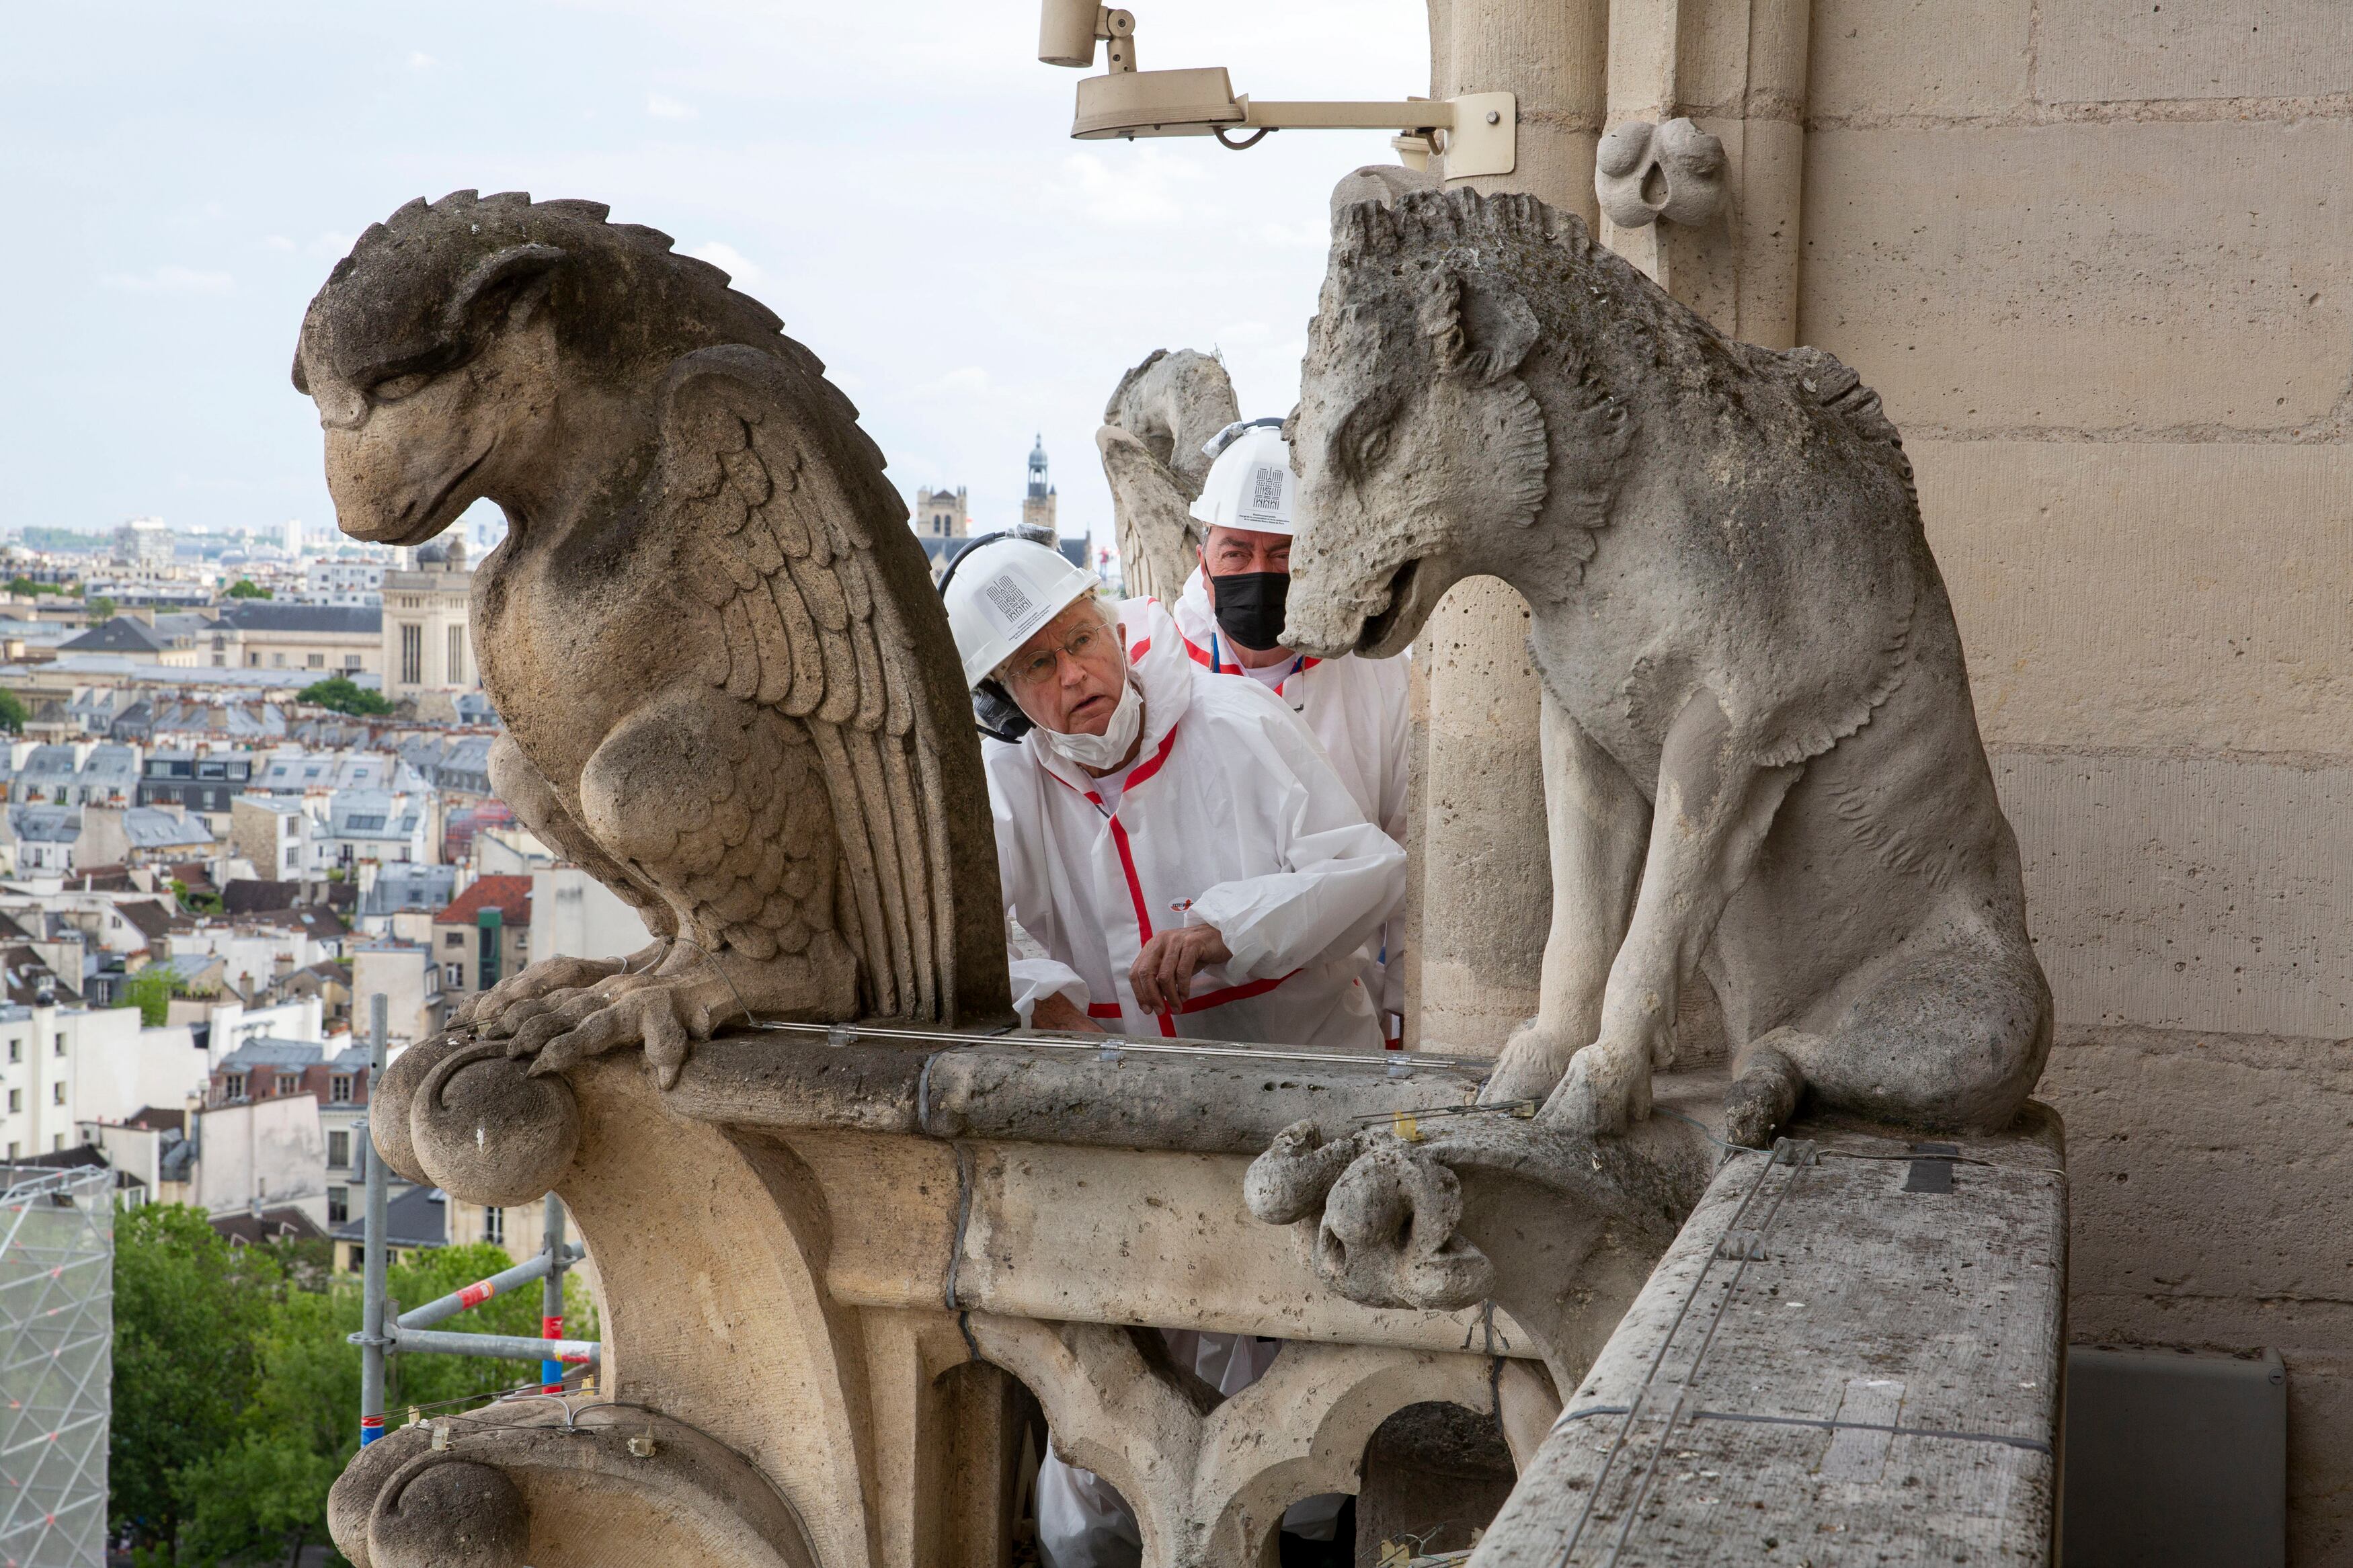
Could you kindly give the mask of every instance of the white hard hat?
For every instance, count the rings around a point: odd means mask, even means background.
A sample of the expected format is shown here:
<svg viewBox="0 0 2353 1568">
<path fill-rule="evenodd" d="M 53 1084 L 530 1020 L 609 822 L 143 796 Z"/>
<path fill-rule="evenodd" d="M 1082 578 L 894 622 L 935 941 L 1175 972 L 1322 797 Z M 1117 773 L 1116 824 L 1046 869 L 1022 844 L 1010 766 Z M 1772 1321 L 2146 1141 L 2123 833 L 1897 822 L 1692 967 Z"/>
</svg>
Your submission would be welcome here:
<svg viewBox="0 0 2353 1568">
<path fill-rule="evenodd" d="M 1044 544 L 1009 535 L 998 535 L 969 545 L 952 564 L 942 588 L 944 605 L 968 688 L 976 687 L 1039 630 L 1072 604 L 1097 592 L 1098 578 Z"/>
<path fill-rule="evenodd" d="M 1228 426 L 1203 448 L 1214 458 L 1200 494 L 1190 509 L 1190 516 L 1206 525 L 1285 535 L 1293 534 L 1296 479 L 1291 469 L 1289 446 L 1282 435 L 1280 419 L 1261 419 Z"/>
</svg>

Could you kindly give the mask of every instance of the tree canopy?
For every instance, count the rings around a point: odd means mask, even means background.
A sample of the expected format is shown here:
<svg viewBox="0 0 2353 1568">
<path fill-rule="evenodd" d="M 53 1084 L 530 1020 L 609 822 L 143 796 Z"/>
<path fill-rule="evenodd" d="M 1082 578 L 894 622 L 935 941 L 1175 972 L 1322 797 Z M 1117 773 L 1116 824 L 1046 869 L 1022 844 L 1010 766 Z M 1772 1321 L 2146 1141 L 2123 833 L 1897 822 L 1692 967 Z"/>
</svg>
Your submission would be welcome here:
<svg viewBox="0 0 2353 1568">
<path fill-rule="evenodd" d="M 30 716 L 26 705 L 14 693 L 0 689 L 0 730 L 12 733 L 20 732 Z"/>
<path fill-rule="evenodd" d="M 200 1209 L 151 1205 L 121 1215 L 117 1234 L 111 1522 L 136 1542 L 142 1564 L 179 1568 L 298 1560 L 303 1545 L 324 1542 L 326 1493 L 358 1446 L 359 1352 L 345 1341 L 362 1323 L 357 1276 L 334 1274 L 324 1243 L 234 1247 L 216 1233 Z M 399 1425 L 406 1406 L 471 1401 L 538 1381 L 530 1363 L 480 1358 L 417 1355 L 395 1359 L 387 1398 L 387 1422 Z M 508 1255 L 488 1243 L 417 1253 L 390 1272 L 389 1295 L 417 1306 L 510 1266 Z M 535 1336 L 540 1329 L 536 1286 L 500 1296 L 442 1326 L 448 1330 Z M 586 1292 L 567 1280 L 567 1324 L 593 1338 Z"/>
<path fill-rule="evenodd" d="M 239 599 L 270 599 L 275 596 L 272 590 L 257 584 L 248 579 L 240 578 L 227 590 L 227 597 Z"/>
<path fill-rule="evenodd" d="M 298 693 L 298 701 L 312 704 L 353 716 L 382 716 L 393 712 L 393 704 L 379 692 L 361 687 L 344 676 L 338 675 L 310 684 Z"/>
</svg>

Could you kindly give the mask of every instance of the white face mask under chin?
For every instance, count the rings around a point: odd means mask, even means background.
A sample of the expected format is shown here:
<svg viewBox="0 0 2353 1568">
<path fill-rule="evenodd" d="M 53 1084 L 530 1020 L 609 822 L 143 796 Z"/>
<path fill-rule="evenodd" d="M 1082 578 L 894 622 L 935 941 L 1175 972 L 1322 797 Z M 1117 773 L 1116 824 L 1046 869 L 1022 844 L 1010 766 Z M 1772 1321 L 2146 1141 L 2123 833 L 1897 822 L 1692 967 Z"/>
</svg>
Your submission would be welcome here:
<svg viewBox="0 0 2353 1568">
<path fill-rule="evenodd" d="M 1094 770 L 1110 770 L 1125 757 L 1134 744 L 1141 727 L 1144 703 L 1132 676 L 1124 681 L 1111 721 L 1103 735 L 1056 732 L 1041 725 L 1037 728 L 1046 745 L 1061 757 L 1080 766 Z"/>
</svg>

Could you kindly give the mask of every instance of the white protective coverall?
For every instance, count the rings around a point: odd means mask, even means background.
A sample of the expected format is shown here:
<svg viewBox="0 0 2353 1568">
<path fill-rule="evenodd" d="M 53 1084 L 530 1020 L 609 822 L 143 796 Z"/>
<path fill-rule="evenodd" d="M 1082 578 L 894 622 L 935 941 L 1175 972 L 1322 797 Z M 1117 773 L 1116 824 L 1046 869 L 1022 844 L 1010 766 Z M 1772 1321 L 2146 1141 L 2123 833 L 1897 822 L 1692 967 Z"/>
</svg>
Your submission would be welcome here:
<svg viewBox="0 0 2353 1568">
<path fill-rule="evenodd" d="M 1145 706 L 1138 761 L 1125 773 L 1097 779 L 1048 750 L 1034 733 L 1015 743 L 983 741 L 1007 910 L 1050 956 L 1011 962 L 1014 998 L 1025 1024 L 1037 1000 L 1060 992 L 1113 1032 L 1168 1037 L 1186 1035 L 1324 1049 L 1378 1051 L 1383 1042 L 1373 1000 L 1363 984 L 1359 950 L 1375 939 L 1403 897 L 1405 851 L 1358 811 L 1352 795 L 1296 714 L 1260 682 L 1222 679 L 1189 660 L 1171 618 L 1155 603 L 1129 600 L 1120 610 Z M 1160 928 L 1203 924 L 1216 927 L 1233 957 L 1197 973 L 1182 1016 L 1144 1013 L 1134 1000 L 1128 974 L 1145 942 Z"/>
<path fill-rule="evenodd" d="M 1261 669 L 1250 669 L 1237 662 L 1218 625 L 1200 568 L 1190 575 L 1174 609 L 1174 618 L 1189 658 L 1212 672 L 1254 679 L 1276 692 L 1308 725 L 1365 816 L 1402 847 L 1407 831 L 1409 666 L 1406 656 L 1374 660 L 1352 656 L 1324 661 L 1301 656 Z M 1377 960 L 1401 955 L 1405 920 L 1401 907 L 1384 928 L 1368 977 L 1384 1013 L 1403 1013 L 1403 965 Z"/>
<path fill-rule="evenodd" d="M 1404 850 L 1362 816 L 1349 789 L 1293 710 L 1264 684 L 1227 679 L 1188 658 L 1174 621 L 1155 602 L 1134 600 L 1120 606 L 1133 668 L 1145 703 L 1137 763 L 1124 773 L 1096 780 L 1029 736 L 1016 744 L 984 740 L 1003 890 L 1009 913 L 1050 956 L 1011 961 L 1014 997 L 1026 1023 L 1037 1000 L 1060 992 L 1113 1033 L 1202 1036 L 1323 1049 L 1379 1050 L 1383 1037 L 1361 973 L 1362 950 L 1402 899 Z M 1039 1545 L 1044 1568 L 1130 1568 L 1141 1560 L 1135 1520 L 1106 1482 L 1048 1452 L 1037 1480 Z M 1136 1005 L 1127 974 L 1152 931 L 1175 923 L 1215 925 L 1234 956 L 1197 974 L 1184 1017 L 1146 1014 Z M 1173 1352 L 1224 1394 L 1238 1393 L 1265 1373 L 1280 1344 L 1247 1336 L 1165 1331 Z M 1341 1497 L 1307 1499 L 1286 1511 L 1285 1528 L 1331 1540 Z"/>
</svg>

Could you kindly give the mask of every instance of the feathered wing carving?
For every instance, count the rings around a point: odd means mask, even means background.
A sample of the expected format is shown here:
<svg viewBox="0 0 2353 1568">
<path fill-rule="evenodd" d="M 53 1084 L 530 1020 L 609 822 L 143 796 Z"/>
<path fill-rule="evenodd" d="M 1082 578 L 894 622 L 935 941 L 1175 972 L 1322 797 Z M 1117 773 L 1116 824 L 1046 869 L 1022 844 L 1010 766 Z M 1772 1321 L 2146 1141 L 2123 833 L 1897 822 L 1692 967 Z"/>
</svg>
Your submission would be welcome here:
<svg viewBox="0 0 2353 1568">
<path fill-rule="evenodd" d="M 748 347 L 706 349 L 682 358 L 665 382 L 659 495 L 686 593 L 713 611 L 720 630 L 707 638 L 702 668 L 711 685 L 748 708 L 744 742 L 729 750 L 740 775 L 714 808 L 723 828 L 701 853 L 687 853 L 698 933 L 760 961 L 802 950 L 814 931 L 835 930 L 858 960 L 861 1014 L 938 1021 L 953 999 L 957 923 L 938 731 L 925 720 L 925 677 L 901 606 L 904 589 L 877 555 L 891 543 L 870 520 L 903 514 L 863 436 L 820 400 L 842 401 L 820 377 Z M 832 844 L 810 841 L 818 806 L 830 810 Z M 765 849 L 737 847 L 757 835 Z"/>
</svg>

